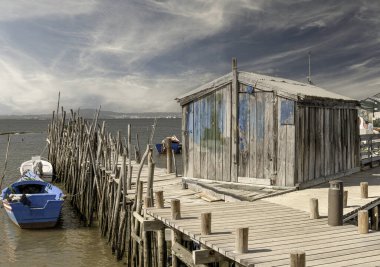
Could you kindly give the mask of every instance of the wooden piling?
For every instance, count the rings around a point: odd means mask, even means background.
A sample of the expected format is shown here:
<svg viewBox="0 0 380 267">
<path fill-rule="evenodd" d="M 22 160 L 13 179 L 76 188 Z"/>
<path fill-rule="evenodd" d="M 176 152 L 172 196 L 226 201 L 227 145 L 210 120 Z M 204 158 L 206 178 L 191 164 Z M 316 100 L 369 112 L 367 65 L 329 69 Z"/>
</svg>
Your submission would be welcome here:
<svg viewBox="0 0 380 267">
<path fill-rule="evenodd" d="M 148 172 L 147 189 L 147 196 L 151 199 L 153 199 L 153 190 L 154 172 L 155 164 L 153 161 L 153 152 L 151 148 L 148 153 Z"/>
<path fill-rule="evenodd" d="M 290 254 L 290 267 L 306 267 L 306 256 L 305 252 L 298 250 L 294 251 L 293 250 Z"/>
<path fill-rule="evenodd" d="M 128 147 L 127 145 L 128 151 L 128 168 L 129 172 L 127 184 L 127 188 L 129 191 L 132 187 L 131 185 L 132 183 L 132 174 L 131 157 L 132 146 L 131 141 L 131 126 L 132 125 L 128 124 L 128 143 Z"/>
<path fill-rule="evenodd" d="M 248 251 L 248 232 L 249 228 L 237 228 L 236 230 L 236 234 L 235 249 L 237 253 L 247 253 Z"/>
<path fill-rule="evenodd" d="M 164 202 L 163 191 L 159 191 L 155 192 L 155 195 L 156 207 L 161 209 L 164 208 Z"/>
<path fill-rule="evenodd" d="M 158 267 L 166 267 L 167 265 L 167 257 L 166 253 L 167 249 L 166 246 L 165 233 L 165 229 L 161 229 L 156 232 L 157 238 L 157 255 Z M 155 193 L 155 202 L 156 208 L 160 208 L 160 209 L 164 208 L 164 204 L 163 191 L 158 191 L 156 192 Z"/>
<path fill-rule="evenodd" d="M 172 161 L 173 159 L 171 145 L 172 147 L 172 142 L 170 137 L 169 137 L 165 138 L 165 140 L 166 155 L 167 161 L 167 173 L 169 174 L 173 172 L 173 165 Z"/>
<path fill-rule="evenodd" d="M 368 198 L 368 182 L 361 182 L 360 184 L 361 194 L 361 198 L 365 198 L 364 199 Z"/>
<path fill-rule="evenodd" d="M 315 198 L 311 198 L 310 201 L 310 219 L 319 219 L 319 214 L 318 199 Z"/>
<path fill-rule="evenodd" d="M 368 211 L 366 210 L 360 210 L 358 213 L 358 232 L 361 234 L 367 234 L 369 231 L 369 222 Z"/>
<path fill-rule="evenodd" d="M 181 218 L 180 202 L 181 201 L 177 199 L 173 199 L 172 201 L 171 199 L 171 212 L 172 218 L 173 220 L 177 220 Z M 181 244 L 182 240 L 182 233 L 177 230 L 173 229 L 172 232 L 172 246 L 176 243 Z M 173 251 L 172 252 L 172 267 L 180 267 L 179 260 Z"/>
<path fill-rule="evenodd" d="M 143 233 L 143 247 L 144 263 L 144 267 L 151 267 L 152 265 L 152 248 L 151 244 L 152 240 L 152 235 L 151 233 L 144 230 Z M 152 200 L 149 196 L 145 197 L 144 202 L 145 209 L 151 207 Z"/>
<path fill-rule="evenodd" d="M 172 219 L 175 220 L 181 219 L 181 213 L 180 204 L 180 200 L 178 199 L 172 199 L 171 202 L 171 211 Z"/>
<path fill-rule="evenodd" d="M 211 233 L 211 213 L 209 212 L 205 212 L 207 213 L 201 213 L 201 234 L 204 235 L 210 235 Z"/>
</svg>

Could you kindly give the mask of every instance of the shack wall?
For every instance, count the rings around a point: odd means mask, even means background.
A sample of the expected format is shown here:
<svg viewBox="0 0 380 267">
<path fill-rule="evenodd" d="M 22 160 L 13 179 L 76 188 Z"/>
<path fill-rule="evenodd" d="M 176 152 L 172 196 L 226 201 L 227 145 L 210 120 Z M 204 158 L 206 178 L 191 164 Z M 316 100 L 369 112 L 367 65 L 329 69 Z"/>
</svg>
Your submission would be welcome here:
<svg viewBox="0 0 380 267">
<path fill-rule="evenodd" d="M 184 175 L 188 177 L 192 177 L 212 180 L 227 181 L 231 181 L 231 88 L 231 84 L 226 84 L 214 92 L 199 99 L 193 101 L 183 106 L 183 134 L 182 138 L 184 143 L 183 155 Z"/>
<path fill-rule="evenodd" d="M 321 178 L 329 178 L 356 168 L 360 166 L 358 153 L 359 153 L 358 129 L 357 120 L 358 113 L 356 107 L 341 107 L 337 106 L 323 107 L 313 106 L 309 104 L 304 106 L 301 101 L 297 108 L 297 125 L 296 142 L 297 146 L 296 183 L 304 183 Z"/>
</svg>

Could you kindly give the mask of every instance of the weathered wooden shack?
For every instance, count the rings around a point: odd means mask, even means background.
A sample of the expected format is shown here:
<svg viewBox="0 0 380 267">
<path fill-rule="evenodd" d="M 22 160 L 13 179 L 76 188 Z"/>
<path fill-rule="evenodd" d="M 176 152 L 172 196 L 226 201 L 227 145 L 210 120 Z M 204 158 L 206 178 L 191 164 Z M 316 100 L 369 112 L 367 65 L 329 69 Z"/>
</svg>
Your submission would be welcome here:
<svg viewBox="0 0 380 267">
<path fill-rule="evenodd" d="M 183 114 L 182 126 L 184 177 L 257 185 L 267 185 L 293 187 L 298 185 L 305 186 L 358 171 L 360 166 L 359 149 L 359 130 L 357 120 L 357 101 L 312 85 L 281 78 L 250 73 L 237 70 L 236 60 L 233 59 L 232 72 L 177 98 L 181 105 Z"/>
</svg>

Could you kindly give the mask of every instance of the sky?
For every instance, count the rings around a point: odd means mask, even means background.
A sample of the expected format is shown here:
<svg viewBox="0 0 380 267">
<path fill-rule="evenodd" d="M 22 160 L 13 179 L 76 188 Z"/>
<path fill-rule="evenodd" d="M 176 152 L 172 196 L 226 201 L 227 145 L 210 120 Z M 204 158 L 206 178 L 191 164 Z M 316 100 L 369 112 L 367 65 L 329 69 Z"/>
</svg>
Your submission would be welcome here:
<svg viewBox="0 0 380 267">
<path fill-rule="evenodd" d="M 0 0 L 0 114 L 32 114 L 49 113 L 55 108 L 59 90 L 61 94 L 61 103 L 66 108 L 97 108 L 101 105 L 103 110 L 126 112 L 180 112 L 179 104 L 173 99 L 199 86 L 231 71 L 231 58 L 236 57 L 238 61 L 238 69 L 306 82 L 308 73 L 308 52 L 311 50 L 312 82 L 318 86 L 360 100 L 380 92 L 380 1 L 348 0 L 336 1 L 278 0 L 121 0 L 63 0 Z"/>
</svg>

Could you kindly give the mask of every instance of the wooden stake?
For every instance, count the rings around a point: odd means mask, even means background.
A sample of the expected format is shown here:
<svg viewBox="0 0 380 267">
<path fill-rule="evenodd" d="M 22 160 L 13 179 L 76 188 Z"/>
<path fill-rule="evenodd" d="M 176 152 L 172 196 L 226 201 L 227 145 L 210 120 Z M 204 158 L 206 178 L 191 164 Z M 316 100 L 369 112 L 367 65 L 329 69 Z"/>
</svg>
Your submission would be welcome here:
<svg viewBox="0 0 380 267">
<path fill-rule="evenodd" d="M 201 234 L 204 235 L 210 235 L 211 233 L 211 213 L 209 212 L 205 213 L 201 213 Z"/>
<path fill-rule="evenodd" d="M 290 254 L 290 266 L 293 267 L 306 267 L 306 256 L 305 252 L 301 251 L 292 251 Z"/>
<path fill-rule="evenodd" d="M 364 199 L 368 198 L 368 182 L 362 182 L 360 183 L 361 193 L 361 198 L 365 198 Z"/>
<path fill-rule="evenodd" d="M 127 149 L 128 147 L 128 168 L 129 172 L 127 184 L 127 189 L 129 190 L 131 189 L 132 179 L 132 174 L 131 157 L 132 146 L 131 143 L 131 126 L 132 125 L 128 124 L 128 144 Z"/>
<path fill-rule="evenodd" d="M 172 218 L 173 220 L 177 220 L 181 218 L 180 205 L 180 200 L 176 199 L 172 199 L 171 202 L 171 212 Z M 176 243 L 177 243 L 181 244 L 182 238 L 182 234 L 177 230 L 173 229 L 172 232 L 172 246 Z M 179 265 L 179 261 L 178 259 L 172 251 L 172 267 L 177 267 L 181 265 Z"/>
<path fill-rule="evenodd" d="M 358 232 L 361 234 L 367 234 L 369 231 L 369 222 L 368 211 L 366 210 L 360 210 L 358 213 Z"/>
<path fill-rule="evenodd" d="M 311 198 L 310 201 L 310 219 L 319 219 L 319 214 L 318 199 L 315 198 Z"/>
<path fill-rule="evenodd" d="M 155 192 L 155 195 L 156 207 L 160 209 L 164 208 L 164 202 L 163 191 L 159 191 Z"/>
<path fill-rule="evenodd" d="M 171 148 L 172 142 L 170 137 L 167 137 L 165 140 L 165 144 L 167 159 L 167 173 L 169 174 L 173 172 L 173 168 L 172 159 L 173 161 L 172 154 L 172 150 Z"/>
<path fill-rule="evenodd" d="M 152 265 L 152 255 L 151 250 L 152 252 L 152 245 L 151 247 L 152 237 L 151 232 L 148 232 L 144 230 L 143 233 L 143 249 L 144 263 L 144 267 L 151 267 Z M 145 209 L 151 207 L 151 198 L 149 197 L 145 197 L 144 202 Z"/>
<path fill-rule="evenodd" d="M 171 202 L 171 211 L 172 219 L 175 220 L 181 219 L 181 213 L 180 204 L 180 200 L 178 199 L 172 199 Z"/>
<path fill-rule="evenodd" d="M 247 253 L 248 251 L 248 232 L 249 228 L 239 228 L 237 229 L 236 230 L 236 236 L 235 249 L 237 253 Z"/>
<path fill-rule="evenodd" d="M 149 150 L 148 157 L 148 172 L 147 189 L 147 196 L 152 199 L 153 199 L 153 188 L 154 172 L 155 164 L 153 161 L 153 150 Z"/>
</svg>

